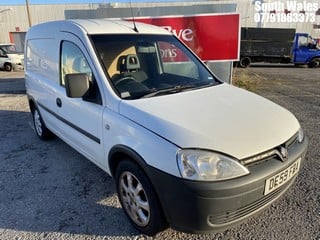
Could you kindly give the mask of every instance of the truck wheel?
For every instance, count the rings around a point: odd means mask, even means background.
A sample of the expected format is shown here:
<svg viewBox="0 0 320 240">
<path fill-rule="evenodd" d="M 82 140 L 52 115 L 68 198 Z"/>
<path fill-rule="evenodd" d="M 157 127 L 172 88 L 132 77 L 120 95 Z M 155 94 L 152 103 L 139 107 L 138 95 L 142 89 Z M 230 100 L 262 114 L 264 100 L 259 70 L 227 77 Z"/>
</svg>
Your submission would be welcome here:
<svg viewBox="0 0 320 240">
<path fill-rule="evenodd" d="M 320 58 L 315 58 L 311 60 L 308 65 L 309 68 L 319 68 L 320 66 Z"/>
<path fill-rule="evenodd" d="M 239 63 L 240 67 L 245 68 L 249 66 L 250 66 L 251 62 L 251 59 L 248 57 L 245 57 L 241 58 Z"/>
<path fill-rule="evenodd" d="M 4 66 L 5 71 L 9 71 L 8 72 L 12 71 L 12 64 L 10 63 L 5 63 Z"/>
<path fill-rule="evenodd" d="M 38 137 L 42 140 L 46 140 L 50 139 L 54 136 L 52 132 L 46 127 L 42 118 L 40 114 L 40 113 L 37 108 L 35 108 L 32 113 L 33 117 L 33 120 L 35 131 Z"/>
<path fill-rule="evenodd" d="M 141 168 L 136 164 L 128 160 L 122 160 L 119 164 L 116 170 L 115 178 L 117 187 L 118 196 L 121 204 L 127 216 L 135 228 L 141 232 L 148 235 L 153 235 L 163 230 L 166 225 L 158 198 L 149 180 Z"/>
</svg>

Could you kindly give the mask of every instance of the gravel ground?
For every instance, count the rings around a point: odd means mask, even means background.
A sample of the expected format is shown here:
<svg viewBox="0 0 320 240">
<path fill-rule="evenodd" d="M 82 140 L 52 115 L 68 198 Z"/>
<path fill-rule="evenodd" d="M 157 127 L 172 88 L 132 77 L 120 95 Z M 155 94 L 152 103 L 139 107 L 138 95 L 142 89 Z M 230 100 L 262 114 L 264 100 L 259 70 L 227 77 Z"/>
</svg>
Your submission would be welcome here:
<svg viewBox="0 0 320 240">
<path fill-rule="evenodd" d="M 246 74 L 256 80 L 256 92 L 287 108 L 294 113 L 301 123 L 310 141 L 307 157 L 295 184 L 285 195 L 270 206 L 242 224 L 218 234 L 199 235 L 187 234 L 169 229 L 152 238 L 141 235 L 130 225 L 121 208 L 118 201 L 113 180 L 102 171 L 60 140 L 56 138 L 48 142 L 41 142 L 34 134 L 30 115 L 23 86 L 23 73 L 19 72 L 6 73 L 0 71 L 0 213 L 0 240 L 15 239 L 80 239 L 220 239 L 320 239 L 320 189 L 319 178 L 320 166 L 319 162 L 320 104 L 320 83 L 319 70 L 303 68 L 262 66 L 258 66 L 247 69 L 236 69 L 236 74 Z"/>
</svg>

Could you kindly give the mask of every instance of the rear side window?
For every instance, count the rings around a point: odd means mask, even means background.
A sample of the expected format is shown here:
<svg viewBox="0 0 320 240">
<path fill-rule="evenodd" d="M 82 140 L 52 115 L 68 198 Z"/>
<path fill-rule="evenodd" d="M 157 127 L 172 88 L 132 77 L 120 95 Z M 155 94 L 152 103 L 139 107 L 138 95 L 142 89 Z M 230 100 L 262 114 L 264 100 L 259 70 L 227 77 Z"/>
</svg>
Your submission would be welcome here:
<svg viewBox="0 0 320 240">
<path fill-rule="evenodd" d="M 91 79 L 92 77 L 92 72 L 90 67 L 84 55 L 80 49 L 74 44 L 70 42 L 66 41 L 64 41 L 63 43 L 62 41 L 61 54 L 61 73 L 60 82 L 63 87 L 65 84 L 65 78 L 66 74 L 79 73 L 85 73 L 89 75 Z"/>
</svg>

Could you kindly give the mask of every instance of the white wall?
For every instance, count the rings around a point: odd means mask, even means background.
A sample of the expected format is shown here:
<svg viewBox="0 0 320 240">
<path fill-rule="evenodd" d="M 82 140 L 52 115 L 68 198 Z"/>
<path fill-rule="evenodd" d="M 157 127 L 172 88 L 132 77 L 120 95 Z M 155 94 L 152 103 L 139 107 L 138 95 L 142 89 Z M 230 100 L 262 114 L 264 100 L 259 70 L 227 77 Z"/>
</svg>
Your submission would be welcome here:
<svg viewBox="0 0 320 240">
<path fill-rule="evenodd" d="M 5 43 L 10 42 L 9 32 L 15 32 L 18 30 L 15 28 L 19 28 L 19 31 L 24 32 L 28 30 L 29 26 L 26 7 L 25 5 L 0 5 L 0 11 L 2 10 L 11 8 L 13 10 L 2 12 L 0 12 L 0 43 Z M 89 9 L 95 6 L 91 4 L 61 4 L 57 5 L 29 5 L 31 20 L 32 24 L 37 24 L 43 22 L 55 20 L 60 20 L 65 19 L 64 11 L 70 9 Z"/>
</svg>

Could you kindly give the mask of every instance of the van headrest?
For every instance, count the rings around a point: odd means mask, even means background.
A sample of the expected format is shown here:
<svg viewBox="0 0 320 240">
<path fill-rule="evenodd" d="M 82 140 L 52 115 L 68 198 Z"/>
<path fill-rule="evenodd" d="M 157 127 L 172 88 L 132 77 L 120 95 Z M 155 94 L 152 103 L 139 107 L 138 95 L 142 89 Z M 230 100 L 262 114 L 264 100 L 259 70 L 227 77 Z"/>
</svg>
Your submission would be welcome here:
<svg viewBox="0 0 320 240">
<path fill-rule="evenodd" d="M 140 68 L 140 63 L 138 57 L 134 54 L 128 54 L 130 55 L 122 56 L 120 57 L 118 61 L 119 63 L 120 72 L 124 72 L 128 71 L 139 70 Z"/>
</svg>

